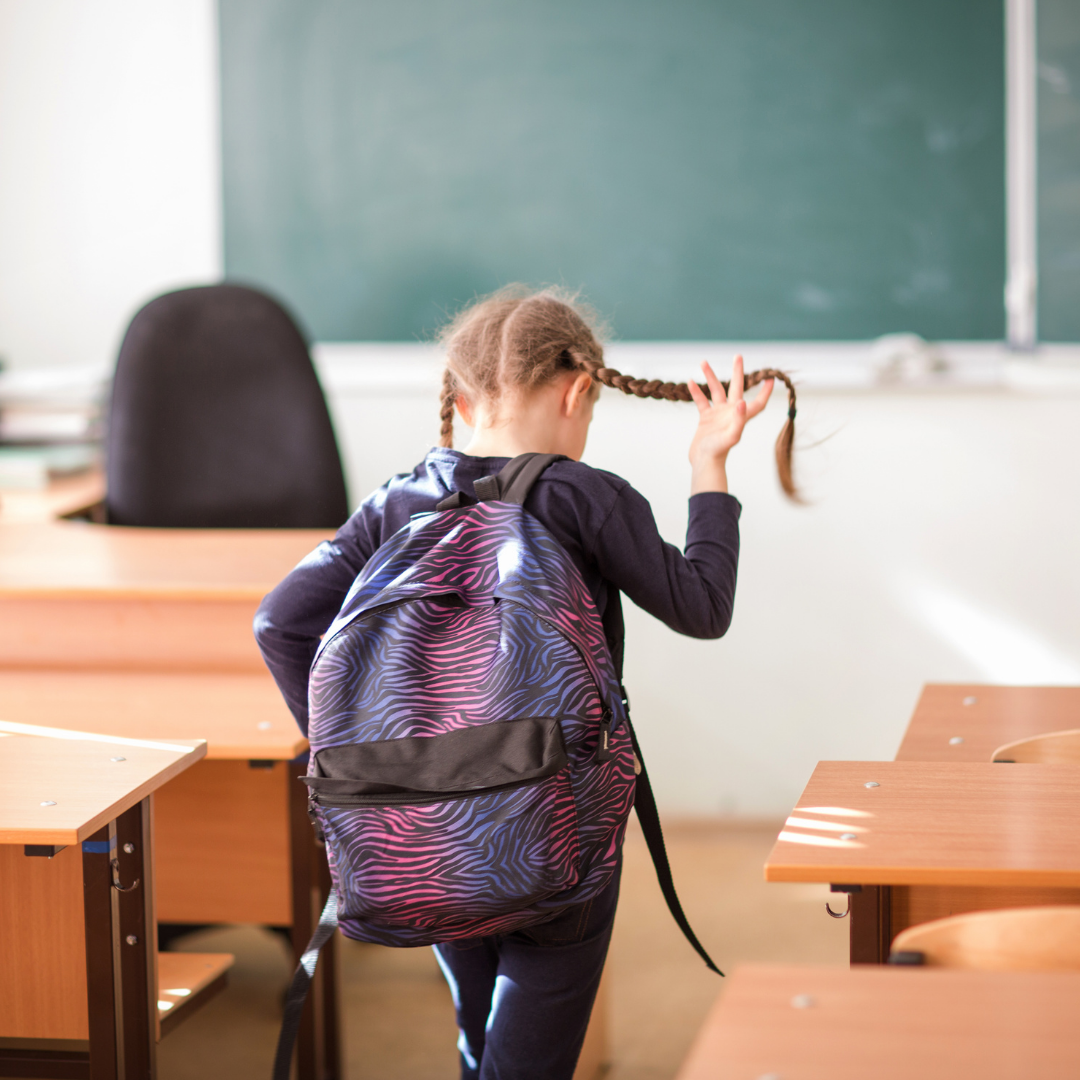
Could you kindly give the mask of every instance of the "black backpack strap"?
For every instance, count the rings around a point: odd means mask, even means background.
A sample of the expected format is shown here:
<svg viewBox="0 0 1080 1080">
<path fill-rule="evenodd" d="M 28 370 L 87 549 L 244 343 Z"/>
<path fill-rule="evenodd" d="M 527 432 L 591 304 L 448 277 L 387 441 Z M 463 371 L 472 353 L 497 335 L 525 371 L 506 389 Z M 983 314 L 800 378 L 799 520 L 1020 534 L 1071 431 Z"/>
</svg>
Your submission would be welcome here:
<svg viewBox="0 0 1080 1080">
<path fill-rule="evenodd" d="M 438 511 L 462 509 L 467 506 L 474 505 L 478 502 L 476 499 L 461 491 L 455 491 L 437 504 L 435 508 Z"/>
<path fill-rule="evenodd" d="M 556 461 L 565 459 L 565 455 L 526 453 L 513 458 L 499 473 L 481 478 L 474 482 L 475 498 L 462 491 L 456 491 L 439 502 L 435 507 L 436 511 L 461 509 L 473 505 L 478 501 L 505 501 L 523 504 L 534 483 L 548 466 Z"/>
<path fill-rule="evenodd" d="M 523 504 L 535 482 L 546 469 L 556 461 L 566 459 L 565 455 L 532 453 L 525 453 L 513 458 L 498 474 L 481 478 L 473 483 L 477 498 L 482 501 L 501 501 Z"/>
<path fill-rule="evenodd" d="M 718 968 L 695 935 L 683 911 L 676 892 L 663 838 L 658 811 L 640 747 L 632 725 L 627 717 L 628 727 L 640 770 L 636 780 L 634 806 L 657 876 L 662 893 L 672 916 L 688 941 L 701 957 L 710 970 L 722 976 L 723 972 Z"/>
<path fill-rule="evenodd" d="M 321 949 L 330 939 L 338 927 L 338 900 L 335 888 L 330 890 L 317 927 L 302 956 L 288 989 L 285 1001 L 284 1014 L 272 1072 L 272 1080 L 290 1080 L 292 1057 L 304 1005 L 309 992 Z"/>
</svg>

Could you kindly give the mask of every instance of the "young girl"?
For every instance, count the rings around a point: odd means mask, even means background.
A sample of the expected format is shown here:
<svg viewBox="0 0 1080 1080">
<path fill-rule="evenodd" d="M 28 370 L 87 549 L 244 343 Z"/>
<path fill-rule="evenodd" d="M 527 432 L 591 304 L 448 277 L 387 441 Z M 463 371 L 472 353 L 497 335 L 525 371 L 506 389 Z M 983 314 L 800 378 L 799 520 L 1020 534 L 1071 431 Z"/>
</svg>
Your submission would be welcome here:
<svg viewBox="0 0 1080 1080">
<path fill-rule="evenodd" d="M 736 357 L 728 393 L 707 363 L 702 365 L 709 396 L 698 385 L 649 382 L 627 378 L 603 365 L 603 350 L 584 310 L 555 290 L 534 292 L 513 286 L 473 305 L 457 317 L 442 336 L 448 359 L 443 381 L 441 441 L 410 474 L 400 474 L 369 496 L 332 541 L 322 544 L 265 599 L 255 620 L 256 635 L 267 663 L 301 728 L 307 731 L 309 670 L 320 640 L 369 557 L 417 513 L 428 512 L 456 490 L 472 495 L 473 482 L 498 472 L 513 456 L 530 452 L 566 455 L 542 473 L 524 506 L 560 542 L 578 568 L 596 606 L 621 679 L 624 633 L 620 593 L 677 631 L 698 638 L 720 638 L 730 625 L 736 584 L 739 504 L 727 491 L 726 460 L 748 421 L 763 411 L 774 385 L 769 377 L 752 403 L 745 400 L 742 360 Z M 436 955 L 452 991 L 460 1031 L 459 1046 L 462 1080 L 571 1080 L 606 957 L 618 895 L 619 870 L 595 898 L 515 933 L 437 944 Z M 596 397 L 601 383 L 641 396 L 695 401 L 699 416 L 689 453 L 692 475 L 685 553 L 661 539 L 648 502 L 621 477 L 581 464 Z M 790 420 L 777 448 L 783 482 L 790 495 Z M 464 452 L 451 448 L 455 409 L 474 432 Z"/>
</svg>

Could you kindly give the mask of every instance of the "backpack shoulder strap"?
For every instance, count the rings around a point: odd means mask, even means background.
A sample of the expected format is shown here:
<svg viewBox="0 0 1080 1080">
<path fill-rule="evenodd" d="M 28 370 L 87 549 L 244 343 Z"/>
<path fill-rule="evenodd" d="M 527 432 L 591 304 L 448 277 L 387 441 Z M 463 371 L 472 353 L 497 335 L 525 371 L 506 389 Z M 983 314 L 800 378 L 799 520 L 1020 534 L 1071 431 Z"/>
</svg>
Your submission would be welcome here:
<svg viewBox="0 0 1080 1080">
<path fill-rule="evenodd" d="M 640 772 L 636 779 L 634 806 L 654 867 L 661 890 L 671 914 L 690 945 L 694 948 L 710 970 L 723 977 L 723 973 L 717 966 L 697 938 L 684 913 L 677 895 L 662 833 L 658 811 L 645 764 L 636 735 L 628 719 L 629 729 L 635 754 L 640 765 Z"/>
<path fill-rule="evenodd" d="M 304 1005 L 310 989 L 321 949 L 331 939 L 338 927 L 338 900 L 336 889 L 332 888 L 329 893 L 317 927 L 302 956 L 288 988 L 284 1005 L 284 1013 L 272 1071 L 272 1080 L 290 1080 L 293 1052 L 300 1025 Z"/>
<path fill-rule="evenodd" d="M 473 483 L 477 498 L 483 501 L 501 501 L 523 504 L 535 482 L 548 467 L 556 461 L 566 460 L 565 455 L 553 454 L 525 453 L 514 458 L 497 474 L 481 478 Z"/>
</svg>

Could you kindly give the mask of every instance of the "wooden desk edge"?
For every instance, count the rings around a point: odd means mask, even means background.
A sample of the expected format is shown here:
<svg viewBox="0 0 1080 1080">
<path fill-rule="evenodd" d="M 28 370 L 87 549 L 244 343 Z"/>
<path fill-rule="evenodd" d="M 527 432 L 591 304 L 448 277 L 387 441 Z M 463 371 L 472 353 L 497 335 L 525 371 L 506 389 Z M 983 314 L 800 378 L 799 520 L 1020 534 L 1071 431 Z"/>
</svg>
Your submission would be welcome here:
<svg viewBox="0 0 1080 1080">
<path fill-rule="evenodd" d="M 288 747 L 270 747 L 241 743 L 233 744 L 218 742 L 208 743 L 207 760 L 292 761 L 308 751 L 310 747 L 308 740 L 302 736 L 298 736 L 295 742 Z"/>
<path fill-rule="evenodd" d="M 0 829 L 0 844 L 73 846 L 90 837 L 102 827 L 119 816 L 174 777 L 207 755 L 207 744 L 200 740 L 189 751 L 177 754 L 174 761 L 142 783 L 129 791 L 120 799 L 76 829 Z"/>
<path fill-rule="evenodd" d="M 0 583 L 0 599 L 17 600 L 99 600 L 106 601 L 161 600 L 199 604 L 210 602 L 234 603 L 239 602 L 257 604 L 280 583 L 276 581 L 240 586 L 223 586 L 219 588 L 203 584 L 165 583 L 150 582 L 135 586 L 114 587 L 75 583 L 66 585 L 47 584 L 37 585 L 33 583 L 14 585 Z"/>
<path fill-rule="evenodd" d="M 764 865 L 764 880 L 768 882 L 850 884 L 896 886 L 921 885 L 1034 887 L 1041 888 L 1080 888 L 1080 869 L 1064 871 L 1028 870 L 1021 868 L 970 868 L 960 869 L 945 867 L 900 867 L 808 866 L 768 862 Z"/>
</svg>

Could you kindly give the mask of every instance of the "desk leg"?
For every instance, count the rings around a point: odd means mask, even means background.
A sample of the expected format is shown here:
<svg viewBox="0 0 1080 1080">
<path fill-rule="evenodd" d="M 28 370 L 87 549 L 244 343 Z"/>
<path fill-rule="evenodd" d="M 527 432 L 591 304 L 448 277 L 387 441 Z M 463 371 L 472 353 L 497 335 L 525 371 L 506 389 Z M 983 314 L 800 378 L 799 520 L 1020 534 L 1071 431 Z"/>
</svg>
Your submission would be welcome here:
<svg viewBox="0 0 1080 1080">
<path fill-rule="evenodd" d="M 860 892 L 850 893 L 850 964 L 882 964 L 887 961 L 891 944 L 891 886 L 869 886 L 863 885 Z"/>
<path fill-rule="evenodd" d="M 291 848 L 293 921 L 291 933 L 295 960 L 297 964 L 315 929 L 329 890 L 329 877 L 324 850 L 316 844 L 313 828 L 307 814 L 307 788 L 298 780 L 306 771 L 304 766 L 289 763 L 290 844 Z M 340 1073 L 336 948 L 336 934 L 322 950 L 316 974 L 302 1015 L 297 1041 L 297 1080 L 338 1080 Z"/>
<path fill-rule="evenodd" d="M 115 1080 L 124 1076 L 120 1035 L 121 1011 L 118 1006 L 119 945 L 116 894 L 112 887 L 110 852 L 115 842 L 115 821 L 99 830 L 83 843 L 83 879 L 89 1037 L 89 1080 Z"/>
<path fill-rule="evenodd" d="M 153 930 L 156 925 L 153 906 L 152 860 L 150 856 L 151 822 L 151 796 L 122 814 L 116 821 L 116 852 L 118 876 L 123 892 L 117 892 L 120 933 L 120 971 L 122 992 L 125 1080 L 156 1080 L 157 998 L 156 946 L 153 940 Z"/>
<path fill-rule="evenodd" d="M 153 902 L 150 813 L 149 797 L 94 834 L 83 846 L 84 911 L 89 1029 L 89 1080 L 156 1080 L 156 953 L 150 930 L 153 926 Z"/>
</svg>

